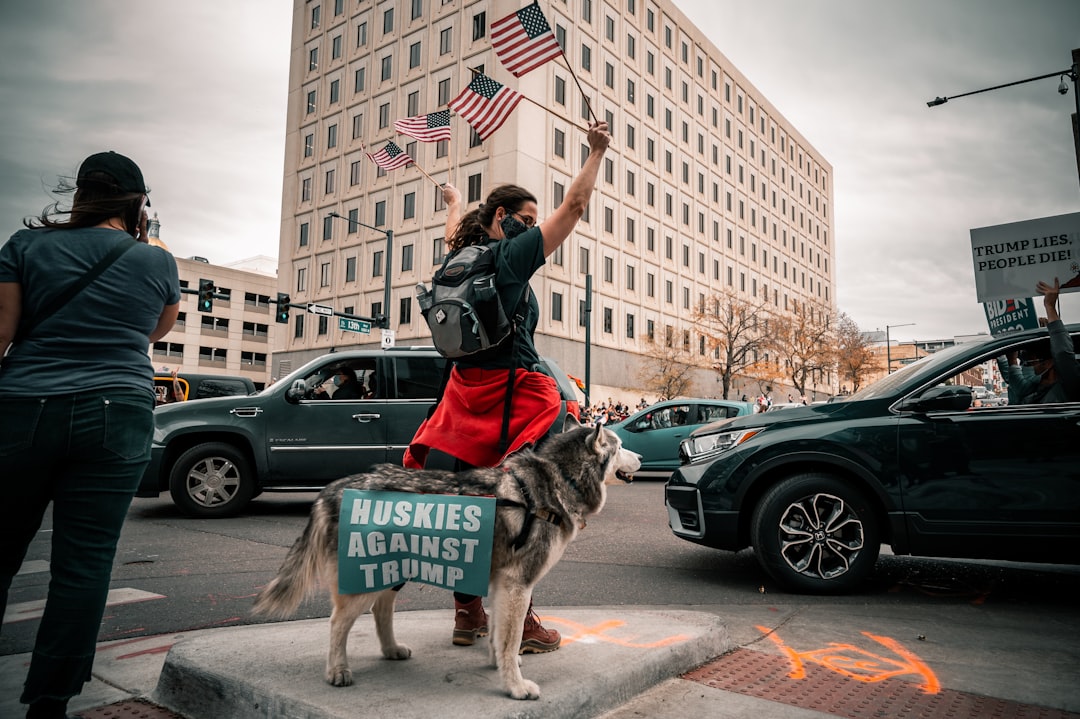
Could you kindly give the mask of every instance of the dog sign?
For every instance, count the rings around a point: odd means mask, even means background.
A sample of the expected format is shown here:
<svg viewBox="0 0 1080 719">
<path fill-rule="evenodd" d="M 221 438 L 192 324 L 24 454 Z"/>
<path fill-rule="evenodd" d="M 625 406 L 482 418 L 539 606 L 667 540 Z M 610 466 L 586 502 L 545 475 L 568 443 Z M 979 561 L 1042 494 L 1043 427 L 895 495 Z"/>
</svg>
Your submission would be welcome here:
<svg viewBox="0 0 1080 719">
<path fill-rule="evenodd" d="M 494 497 L 482 497 L 345 489 L 342 496 L 338 544 L 338 571 L 339 593 L 358 594 L 390 588 L 407 581 L 416 581 L 468 594 L 482 596 L 487 595 L 496 507 Z"/>
</svg>

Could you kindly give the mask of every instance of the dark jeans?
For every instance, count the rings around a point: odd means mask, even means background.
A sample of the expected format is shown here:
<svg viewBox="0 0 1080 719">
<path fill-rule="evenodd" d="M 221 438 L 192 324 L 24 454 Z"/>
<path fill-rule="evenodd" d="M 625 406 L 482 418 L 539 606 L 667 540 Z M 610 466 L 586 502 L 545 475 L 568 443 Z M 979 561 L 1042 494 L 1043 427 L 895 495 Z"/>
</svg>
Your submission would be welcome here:
<svg viewBox="0 0 1080 719">
<path fill-rule="evenodd" d="M 39 627 L 29 670 L 20 702 L 29 703 L 45 698 L 66 699 L 81 692 L 83 683 L 90 680 L 99 629 L 109 589 L 112 566 L 122 525 L 149 457 L 154 402 L 151 393 L 130 389 L 116 389 L 35 399 L 0 398 L 0 495 L 4 499 L 0 514 L 0 605 L 6 608 L 9 588 L 42 521 L 47 506 L 52 502 L 51 577 L 45 609 Z"/>
</svg>

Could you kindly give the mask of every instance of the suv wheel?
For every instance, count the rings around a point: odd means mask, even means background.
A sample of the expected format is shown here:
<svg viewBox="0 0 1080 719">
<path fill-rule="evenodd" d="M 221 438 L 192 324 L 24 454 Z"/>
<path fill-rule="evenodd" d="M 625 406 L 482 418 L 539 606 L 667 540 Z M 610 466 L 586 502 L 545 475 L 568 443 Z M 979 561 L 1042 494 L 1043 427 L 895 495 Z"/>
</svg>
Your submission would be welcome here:
<svg viewBox="0 0 1080 719">
<path fill-rule="evenodd" d="M 876 562 L 880 547 L 879 531 L 871 505 L 862 492 L 827 474 L 807 473 L 785 479 L 768 491 L 757 506 L 752 517 L 751 536 L 757 560 L 764 570 L 783 587 L 796 592 L 817 593 L 836 593 L 853 589 L 868 575 Z"/>
<path fill-rule="evenodd" d="M 200 518 L 219 518 L 235 516 L 247 505 L 254 493 L 254 476 L 246 457 L 234 447 L 228 444 L 216 442 L 197 445 L 181 454 L 172 469 L 169 485 L 173 501 L 188 516 Z"/>
</svg>

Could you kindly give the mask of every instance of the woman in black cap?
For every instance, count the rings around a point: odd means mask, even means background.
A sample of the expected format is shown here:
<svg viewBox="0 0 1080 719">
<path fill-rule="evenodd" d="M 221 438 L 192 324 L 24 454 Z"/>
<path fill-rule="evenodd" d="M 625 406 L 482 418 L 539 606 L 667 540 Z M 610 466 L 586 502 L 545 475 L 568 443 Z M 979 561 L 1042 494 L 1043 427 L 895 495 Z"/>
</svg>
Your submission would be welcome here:
<svg viewBox="0 0 1080 719">
<path fill-rule="evenodd" d="M 178 316 L 180 293 L 175 260 L 167 251 L 147 244 L 145 208 L 149 203 L 142 173 L 133 160 L 111 151 L 89 156 L 80 167 L 74 187 L 62 181 L 59 192 L 75 192 L 69 211 L 54 203 L 0 247 L 0 464 L 4 467 L 0 488 L 5 499 L 0 514 L 0 605 L 6 607 L 8 591 L 47 508 L 52 502 L 51 582 L 21 700 L 29 706 L 27 717 L 65 717 L 68 700 L 90 679 L 99 628 L 108 594 L 113 560 L 123 521 L 149 458 L 155 399 L 148 345 L 166 335 Z"/>
</svg>

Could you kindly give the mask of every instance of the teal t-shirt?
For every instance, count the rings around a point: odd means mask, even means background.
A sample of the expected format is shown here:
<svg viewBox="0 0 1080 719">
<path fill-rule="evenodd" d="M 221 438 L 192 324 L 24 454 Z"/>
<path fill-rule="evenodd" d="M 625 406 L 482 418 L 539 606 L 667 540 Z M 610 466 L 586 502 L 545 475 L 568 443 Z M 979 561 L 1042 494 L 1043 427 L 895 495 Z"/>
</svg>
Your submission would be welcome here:
<svg viewBox="0 0 1080 719">
<path fill-rule="evenodd" d="M 22 303 L 19 340 L 0 365 L 0 397 L 42 397 L 119 387 L 142 389 L 153 395 L 153 367 L 148 354 L 149 334 L 153 331 L 165 306 L 179 302 L 180 292 L 175 258 L 164 249 L 140 243 L 122 255 L 86 288 L 44 322 L 26 332 L 28 324 L 38 310 L 84 274 L 128 234 L 108 228 L 57 229 L 43 228 L 17 231 L 0 249 L 0 282 L 15 282 L 21 285 Z"/>
</svg>

